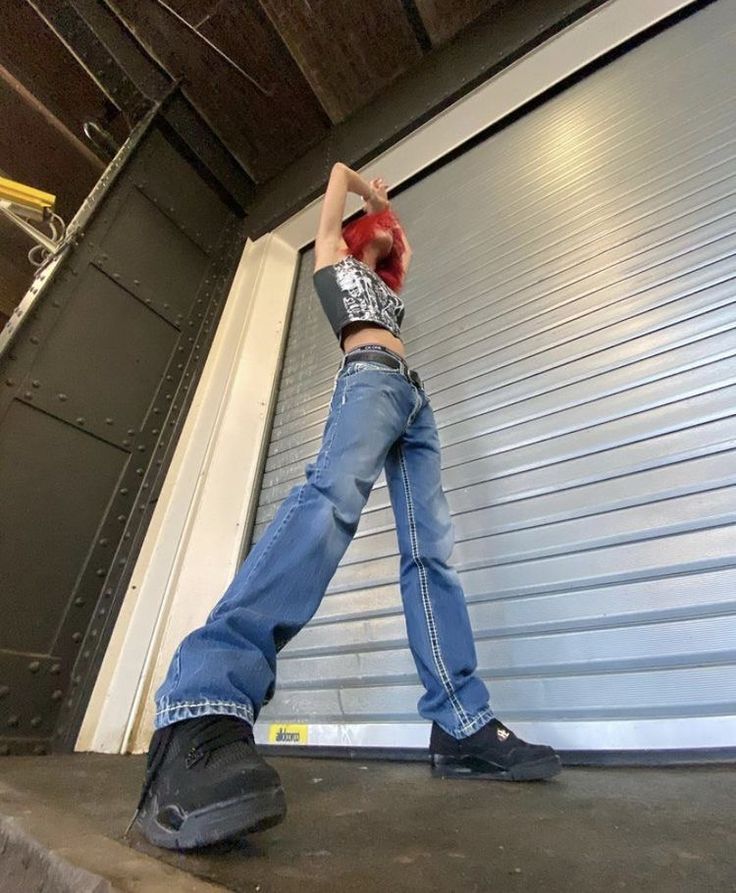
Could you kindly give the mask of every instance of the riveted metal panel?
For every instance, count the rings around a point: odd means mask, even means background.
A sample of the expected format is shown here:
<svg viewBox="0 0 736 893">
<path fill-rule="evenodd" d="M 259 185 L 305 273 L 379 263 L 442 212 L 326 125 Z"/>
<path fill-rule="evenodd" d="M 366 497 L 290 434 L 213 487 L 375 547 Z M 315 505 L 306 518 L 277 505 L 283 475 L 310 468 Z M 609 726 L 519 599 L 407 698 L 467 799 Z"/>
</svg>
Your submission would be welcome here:
<svg viewBox="0 0 736 893">
<path fill-rule="evenodd" d="M 0 562 L 4 570 L 3 605 L 4 621 L 0 630 L 0 649 L 47 654 L 54 645 L 60 621 L 68 607 L 70 593 L 75 589 L 80 567 L 85 563 L 91 541 L 128 456 L 126 452 L 20 400 L 15 400 L 0 424 L 0 524 L 4 534 L 0 543 Z M 48 519 L 65 519 L 65 523 L 41 523 L 40 508 Z M 78 629 L 85 629 L 87 610 L 79 620 Z M 40 506 L 35 511 L 29 506 L 32 500 Z"/>
<path fill-rule="evenodd" d="M 127 202 L 119 210 L 119 220 L 111 220 L 109 229 L 100 240 L 98 253 L 94 261 L 97 267 L 170 322 L 178 324 L 189 311 L 207 265 L 207 256 L 175 223 L 172 212 L 166 215 L 150 200 L 135 188 L 129 195 Z M 172 260 L 168 263 L 161 264 L 162 251 Z"/>
<path fill-rule="evenodd" d="M 609 733 L 621 741 L 641 718 L 671 722 L 674 749 L 679 721 L 708 717 L 736 723 L 736 98 L 722 86 L 736 78 L 736 15 L 732 4 L 715 2 L 595 71 L 413 184 L 393 199 L 414 248 L 403 333 L 410 362 L 421 373 L 437 419 L 443 452 L 443 484 L 456 526 L 452 563 L 463 583 L 476 638 L 479 671 L 490 687 L 493 706 L 505 720 L 523 723 L 528 736 L 565 746 L 573 739 L 606 750 Z M 262 714 L 265 721 L 300 721 L 337 729 L 335 741 L 360 728 L 360 743 L 387 742 L 379 727 L 407 728 L 406 741 L 416 741 L 418 685 L 401 609 L 395 524 L 383 473 L 373 489 L 355 535 L 312 622 L 280 654 L 278 690 Z M 255 543 L 318 450 L 340 351 L 313 292 L 313 251 L 304 252 L 254 531 Z M 727 746 L 705 724 L 701 741 L 694 723 L 687 746 Z M 653 726 L 643 723 L 629 746 L 646 749 Z M 553 739 L 570 722 L 587 727 L 585 735 Z"/>
<path fill-rule="evenodd" d="M 150 407 L 151 394 L 158 384 L 180 337 L 180 330 L 172 323 L 149 311 L 145 305 L 91 264 L 79 275 L 77 288 L 71 293 L 65 312 L 47 339 L 43 353 L 39 355 L 29 370 L 34 405 L 119 446 L 130 446 L 132 436 L 143 422 Z M 73 343 L 80 359 L 75 365 L 69 363 L 69 344 Z M 84 326 L 84 320 L 94 319 L 101 309 L 104 317 L 96 327 Z M 128 372 L 126 387 L 120 388 L 121 371 Z"/>
<path fill-rule="evenodd" d="M 53 733 L 55 716 L 59 705 L 64 696 L 62 663 L 56 656 L 30 653 L 20 654 L 0 650 L 0 708 L 2 712 L 3 725 L 0 735 L 0 756 L 16 751 L 38 754 L 46 753 L 49 748 L 49 740 Z"/>
<path fill-rule="evenodd" d="M 155 168 L 150 173 L 140 177 L 136 184 L 139 190 L 163 213 L 170 216 L 176 227 L 198 245 L 207 255 L 213 251 L 216 241 L 215 236 L 228 218 L 230 211 L 222 198 L 201 178 L 191 180 L 192 159 L 184 156 L 181 151 L 176 151 L 161 133 L 153 133 L 146 154 L 156 158 Z M 191 186 L 186 190 L 180 190 L 182 179 L 189 179 Z"/>
<path fill-rule="evenodd" d="M 0 627 L 0 752 L 26 753 L 72 748 L 109 637 L 199 376 L 243 243 L 243 224 L 178 138 L 153 113 L 111 186 L 102 193 L 54 275 L 21 323 L 0 359 L 0 612 L 6 620 Z"/>
</svg>

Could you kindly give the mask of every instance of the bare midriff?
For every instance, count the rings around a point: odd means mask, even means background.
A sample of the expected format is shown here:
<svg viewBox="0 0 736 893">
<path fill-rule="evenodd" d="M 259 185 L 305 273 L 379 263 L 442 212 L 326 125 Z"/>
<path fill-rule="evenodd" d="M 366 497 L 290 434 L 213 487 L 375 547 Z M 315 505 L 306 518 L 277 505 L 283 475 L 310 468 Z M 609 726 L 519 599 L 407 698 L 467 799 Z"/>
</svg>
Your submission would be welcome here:
<svg viewBox="0 0 736 893">
<path fill-rule="evenodd" d="M 403 341 L 394 335 L 387 329 L 380 325 L 357 321 L 346 324 L 342 330 L 342 344 L 344 353 L 366 344 L 379 344 L 406 358 L 405 347 Z"/>
</svg>

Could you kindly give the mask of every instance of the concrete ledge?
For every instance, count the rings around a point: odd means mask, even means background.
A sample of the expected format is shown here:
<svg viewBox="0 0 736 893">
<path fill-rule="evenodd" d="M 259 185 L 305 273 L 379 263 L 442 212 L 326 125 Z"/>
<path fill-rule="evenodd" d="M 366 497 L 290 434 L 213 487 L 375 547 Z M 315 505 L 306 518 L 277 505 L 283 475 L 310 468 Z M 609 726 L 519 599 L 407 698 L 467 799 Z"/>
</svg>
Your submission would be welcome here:
<svg viewBox="0 0 736 893">
<path fill-rule="evenodd" d="M 15 819 L 0 816 L 0 854 L 3 870 L 0 876 L 0 893 L 16 893 L 27 890 L 61 893 L 112 893 L 113 888 L 104 878 L 72 865 L 47 849 L 24 831 Z"/>
<path fill-rule="evenodd" d="M 114 779 L 108 779 L 107 785 L 91 784 L 88 772 L 75 773 L 72 767 L 53 758 L 19 757 L 12 764 L 22 780 L 28 772 L 28 785 L 11 786 L 0 780 L 0 893 L 151 893 L 217 893 L 227 888 L 201 880 L 150 855 L 136 851 L 123 841 L 122 832 L 136 799 L 142 764 L 126 795 L 113 811 L 115 836 L 110 835 L 110 821 L 105 821 L 114 802 Z M 73 808 L 78 802 L 86 807 L 86 811 Z M 38 789 L 31 783 L 34 778 L 39 782 Z"/>
</svg>

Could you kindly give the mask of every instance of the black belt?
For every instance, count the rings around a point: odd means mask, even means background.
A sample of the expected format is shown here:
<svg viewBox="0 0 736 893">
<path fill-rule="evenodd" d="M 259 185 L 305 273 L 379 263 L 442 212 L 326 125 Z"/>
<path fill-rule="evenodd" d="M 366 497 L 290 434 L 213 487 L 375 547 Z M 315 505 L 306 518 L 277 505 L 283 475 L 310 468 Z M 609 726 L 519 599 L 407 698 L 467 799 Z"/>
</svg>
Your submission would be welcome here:
<svg viewBox="0 0 736 893">
<path fill-rule="evenodd" d="M 422 389 L 423 385 L 420 375 L 414 370 L 409 368 L 407 363 L 394 354 L 368 348 L 356 348 L 346 353 L 343 361 L 343 365 L 353 361 L 365 361 L 378 362 L 395 369 L 401 370 L 404 375 L 418 387 Z"/>
</svg>

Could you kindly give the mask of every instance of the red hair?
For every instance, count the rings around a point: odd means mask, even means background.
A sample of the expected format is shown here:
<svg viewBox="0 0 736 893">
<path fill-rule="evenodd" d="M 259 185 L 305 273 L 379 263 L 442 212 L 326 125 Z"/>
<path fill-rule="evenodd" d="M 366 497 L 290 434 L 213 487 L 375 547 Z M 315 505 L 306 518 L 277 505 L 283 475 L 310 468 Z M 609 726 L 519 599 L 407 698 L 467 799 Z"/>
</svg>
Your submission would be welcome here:
<svg viewBox="0 0 736 893">
<path fill-rule="evenodd" d="M 343 237 L 352 255 L 361 260 L 366 247 L 375 237 L 379 230 L 387 230 L 391 232 L 393 239 L 392 247 L 389 253 L 376 262 L 375 271 L 396 294 L 404 287 L 404 270 L 402 260 L 405 250 L 405 244 L 401 226 L 393 210 L 389 207 L 383 211 L 369 214 L 365 213 L 349 223 L 342 230 Z"/>
</svg>

